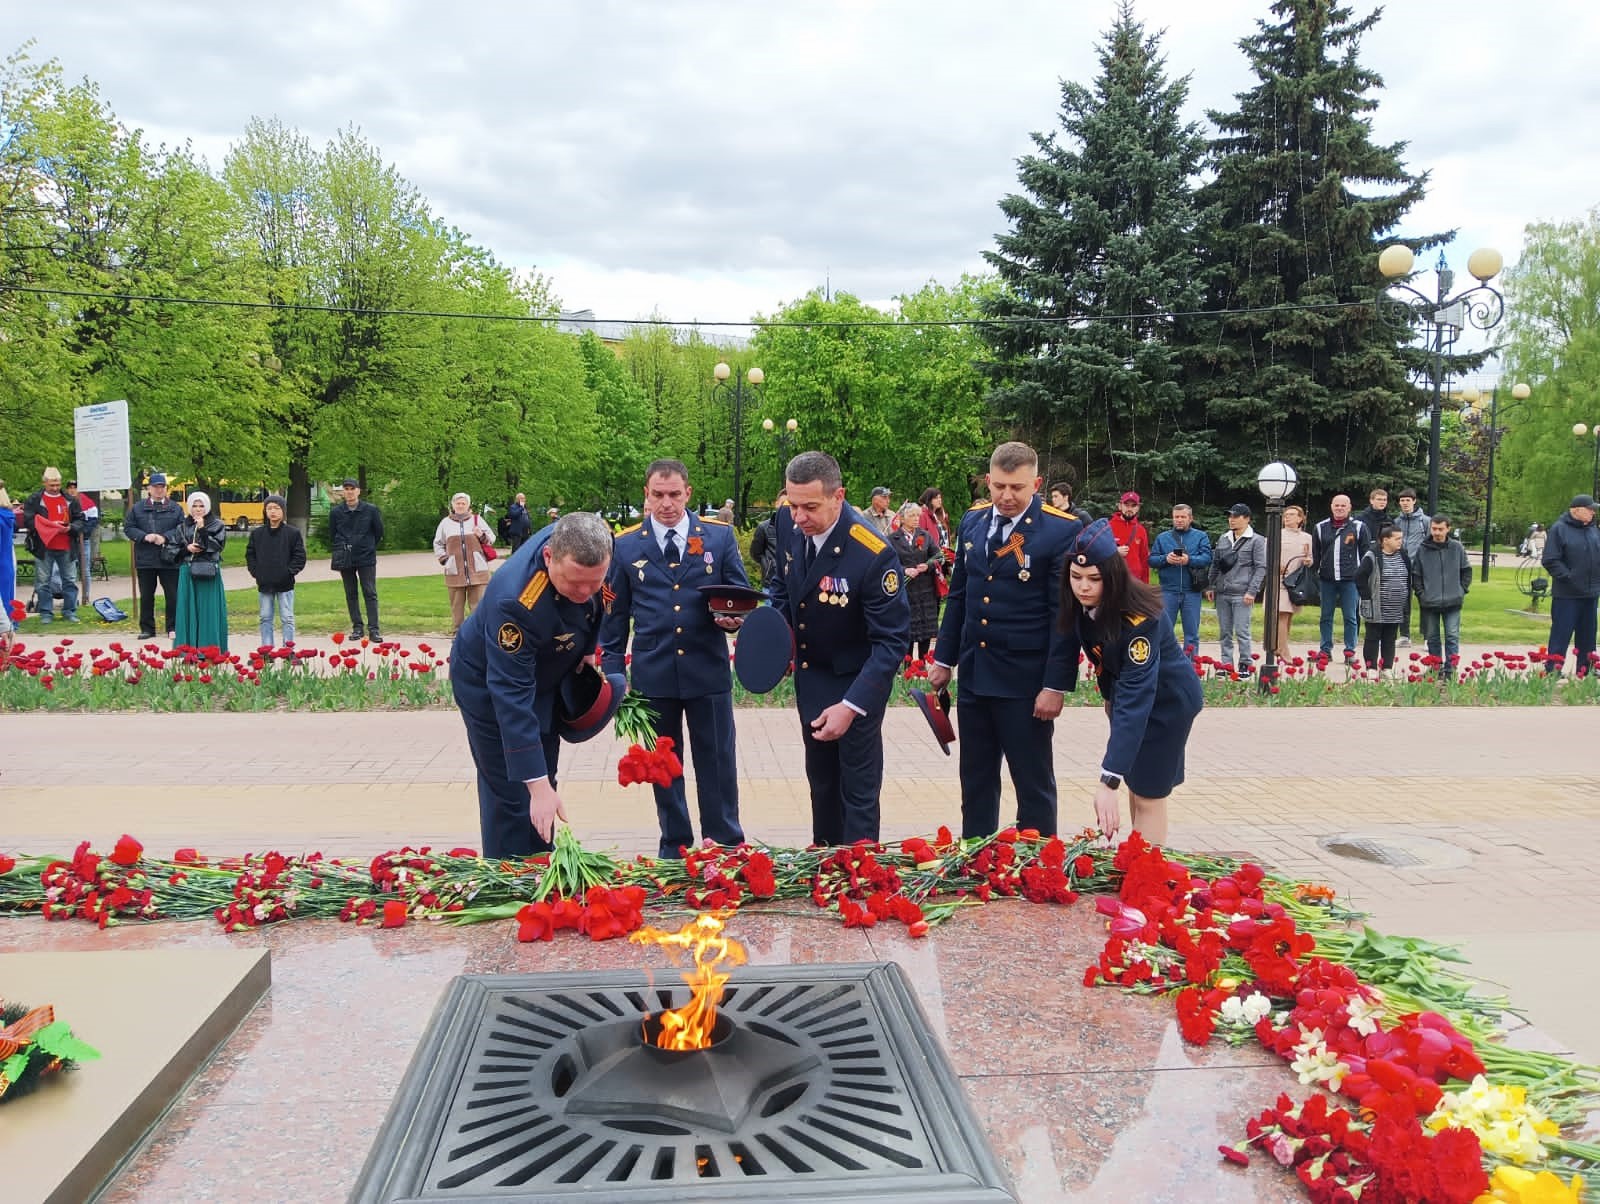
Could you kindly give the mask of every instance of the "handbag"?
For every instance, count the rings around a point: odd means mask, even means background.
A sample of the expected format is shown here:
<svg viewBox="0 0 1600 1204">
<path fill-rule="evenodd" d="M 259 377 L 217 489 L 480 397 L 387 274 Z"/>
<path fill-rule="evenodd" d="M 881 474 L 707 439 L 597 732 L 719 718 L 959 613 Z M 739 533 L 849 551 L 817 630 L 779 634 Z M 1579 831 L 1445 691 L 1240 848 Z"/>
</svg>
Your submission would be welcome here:
<svg viewBox="0 0 1600 1204">
<path fill-rule="evenodd" d="M 331 550 L 331 568 L 336 571 L 343 571 L 351 569 L 352 550 L 349 544 L 343 541 L 334 543 Z"/>
<path fill-rule="evenodd" d="M 1188 567 L 1191 591 L 1204 593 L 1211 588 L 1210 581 L 1211 569 L 1209 565 L 1197 567 L 1192 565 Z"/>
<path fill-rule="evenodd" d="M 498 554 L 493 544 L 482 543 L 481 546 L 482 553 L 486 562 L 498 559 Z"/>
<path fill-rule="evenodd" d="M 1321 597 L 1321 588 L 1320 579 L 1309 562 L 1304 562 L 1283 577 L 1283 586 L 1291 602 L 1297 606 L 1308 605 L 1319 602 Z"/>
<path fill-rule="evenodd" d="M 219 565 L 216 561 L 205 559 L 197 559 L 190 562 L 189 566 L 191 578 L 195 580 L 209 580 L 217 578 L 219 574 Z"/>
</svg>

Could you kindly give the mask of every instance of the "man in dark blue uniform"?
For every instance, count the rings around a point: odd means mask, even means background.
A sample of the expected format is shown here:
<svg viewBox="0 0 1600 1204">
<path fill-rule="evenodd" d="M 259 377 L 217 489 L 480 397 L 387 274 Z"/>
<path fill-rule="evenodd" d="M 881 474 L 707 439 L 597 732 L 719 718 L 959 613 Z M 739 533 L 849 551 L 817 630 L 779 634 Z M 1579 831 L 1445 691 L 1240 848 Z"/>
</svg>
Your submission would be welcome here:
<svg viewBox="0 0 1600 1204">
<path fill-rule="evenodd" d="M 700 588 L 707 585 L 750 586 L 732 528 L 718 521 L 692 515 L 688 508 L 692 492 L 685 464 L 665 458 L 648 466 L 644 494 L 645 521 L 617 534 L 601 631 L 602 667 L 609 673 L 623 673 L 632 625 L 631 684 L 658 715 L 656 731 L 682 749 L 686 719 L 695 774 L 702 835 L 722 845 L 737 845 L 745 839 L 739 821 L 732 688 L 726 632 L 737 630 L 742 619 L 713 615 Z M 654 787 L 660 830 L 659 857 L 680 858 L 682 847 L 695 845 L 682 776 L 668 788 Z"/>
<path fill-rule="evenodd" d="M 1083 524 L 1040 500 L 1037 455 L 1026 443 L 1006 442 L 992 453 L 987 481 L 992 501 L 969 508 L 960 525 L 957 557 L 929 677 L 930 688 L 938 691 L 959 674 L 958 716 L 963 837 L 989 835 L 999 828 L 1001 758 L 1008 762 L 1018 801 L 1017 826 L 1053 835 L 1057 825 L 1057 794 L 1052 755 L 1053 722 L 1062 709 L 1064 692 L 1076 688 L 1078 651 L 1057 625 L 1062 565 Z"/>
<path fill-rule="evenodd" d="M 791 459 L 786 470 L 788 504 L 775 517 L 779 570 L 768 589 L 793 630 L 797 705 L 801 718 L 813 819 L 813 843 L 832 845 L 879 839 L 883 768 L 882 721 L 895 676 L 909 647 L 909 617 L 898 556 L 847 504 L 838 462 L 824 453 L 810 450 Z"/>
<path fill-rule="evenodd" d="M 541 530 L 495 573 L 478 606 L 462 625 L 452 648 L 450 677 L 453 693 L 462 713 L 477 774 L 483 854 L 488 857 L 522 856 L 550 849 L 556 819 L 567 819 L 555 787 L 559 745 L 555 712 L 561 681 L 596 650 L 602 611 L 602 591 L 613 551 L 611 530 L 598 515 L 576 512 Z"/>
</svg>

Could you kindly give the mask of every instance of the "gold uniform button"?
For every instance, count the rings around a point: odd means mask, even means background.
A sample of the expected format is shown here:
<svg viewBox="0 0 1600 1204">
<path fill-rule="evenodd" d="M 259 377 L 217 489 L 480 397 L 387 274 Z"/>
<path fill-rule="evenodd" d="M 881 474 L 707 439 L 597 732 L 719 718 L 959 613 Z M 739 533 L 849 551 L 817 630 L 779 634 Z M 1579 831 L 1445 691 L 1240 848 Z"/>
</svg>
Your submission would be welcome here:
<svg viewBox="0 0 1600 1204">
<path fill-rule="evenodd" d="M 677 650 L 677 654 L 681 656 L 681 655 L 685 655 L 685 650 L 681 648 Z"/>
<path fill-rule="evenodd" d="M 989 575 L 986 579 L 986 580 L 991 581 L 994 579 L 992 575 Z"/>
<path fill-rule="evenodd" d="M 990 604 L 990 597 L 984 596 L 981 601 L 985 604 Z"/>
<path fill-rule="evenodd" d="M 988 618 L 984 618 L 980 621 L 981 625 L 987 626 L 988 624 Z"/>
<path fill-rule="evenodd" d="M 985 641 L 980 641 L 979 648 L 986 648 L 987 646 Z"/>
<path fill-rule="evenodd" d="M 807 626 L 803 623 L 799 623 L 797 628 L 800 630 L 805 630 Z"/>
<path fill-rule="evenodd" d="M 809 663 L 803 661 L 800 667 L 803 669 L 809 669 Z"/>
<path fill-rule="evenodd" d="M 799 603 L 799 609 L 805 609 L 807 604 L 804 602 Z"/>
<path fill-rule="evenodd" d="M 677 634 L 681 634 L 683 631 L 683 627 L 677 627 L 675 630 Z"/>
<path fill-rule="evenodd" d="M 673 584 L 673 590 L 676 591 L 680 589 L 680 584 Z"/>
<path fill-rule="evenodd" d="M 673 608 L 674 612 L 678 612 L 681 611 L 681 605 L 675 604 Z"/>
</svg>

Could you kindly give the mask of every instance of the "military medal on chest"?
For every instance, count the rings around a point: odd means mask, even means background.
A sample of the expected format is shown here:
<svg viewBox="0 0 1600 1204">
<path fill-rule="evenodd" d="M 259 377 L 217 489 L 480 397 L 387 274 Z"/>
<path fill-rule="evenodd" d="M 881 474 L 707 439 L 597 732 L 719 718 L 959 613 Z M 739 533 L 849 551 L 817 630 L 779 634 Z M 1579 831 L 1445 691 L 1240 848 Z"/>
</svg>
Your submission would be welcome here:
<svg viewBox="0 0 1600 1204">
<path fill-rule="evenodd" d="M 1022 558 L 1022 566 L 1018 573 L 1018 579 L 1023 582 L 1029 581 L 1031 576 L 1031 555 L 1024 554 Z"/>
</svg>

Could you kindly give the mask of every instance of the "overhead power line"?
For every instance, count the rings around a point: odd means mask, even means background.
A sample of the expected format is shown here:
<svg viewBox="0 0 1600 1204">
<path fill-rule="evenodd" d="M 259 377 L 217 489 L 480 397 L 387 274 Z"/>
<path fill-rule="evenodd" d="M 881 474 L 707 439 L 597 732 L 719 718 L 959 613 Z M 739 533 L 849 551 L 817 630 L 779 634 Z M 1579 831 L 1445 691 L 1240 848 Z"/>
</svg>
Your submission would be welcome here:
<svg viewBox="0 0 1600 1204">
<path fill-rule="evenodd" d="M 1003 317 L 932 319 L 812 320 L 678 320 L 661 318 L 601 319 L 586 317 L 568 321 L 581 326 L 616 325 L 620 326 L 692 328 L 705 327 L 812 328 L 1018 326 L 1042 324 L 1069 325 L 1094 321 L 1145 321 L 1153 319 L 1221 317 L 1251 313 L 1343 310 L 1373 308 L 1371 300 L 1268 306 L 1085 315 L 1065 317 Z M 559 322 L 559 317 L 522 314 L 356 307 L 305 303 L 176 296 L 52 288 L 0 283 L 0 291 L 35 295 L 203 307 L 355 315 L 540 323 Z"/>
</svg>

